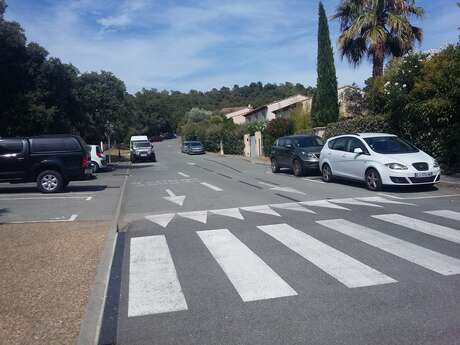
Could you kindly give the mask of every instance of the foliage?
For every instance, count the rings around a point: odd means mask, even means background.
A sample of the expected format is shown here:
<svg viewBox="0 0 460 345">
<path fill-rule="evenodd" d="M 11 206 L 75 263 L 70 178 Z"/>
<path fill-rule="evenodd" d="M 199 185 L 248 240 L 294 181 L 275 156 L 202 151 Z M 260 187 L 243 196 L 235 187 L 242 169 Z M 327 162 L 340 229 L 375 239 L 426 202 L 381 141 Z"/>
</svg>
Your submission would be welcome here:
<svg viewBox="0 0 460 345">
<path fill-rule="evenodd" d="M 311 129 L 311 113 L 308 111 L 304 109 L 302 105 L 298 105 L 289 115 L 289 121 L 291 122 L 293 131 L 295 133 L 302 133 L 309 132 Z"/>
<path fill-rule="evenodd" d="M 418 18 L 423 16 L 423 9 L 415 5 L 415 0 L 342 0 L 333 17 L 340 20 L 341 33 L 338 42 L 342 57 L 346 56 L 352 65 L 359 65 L 367 55 L 373 62 L 373 77 L 377 77 L 383 74 L 384 61 L 386 56 L 400 57 L 411 51 L 416 41 L 422 42 L 423 31 L 418 27 L 411 25 L 410 19 L 413 15 Z"/>
<path fill-rule="evenodd" d="M 264 154 L 269 157 L 273 144 L 277 138 L 284 136 L 293 134 L 293 128 L 292 123 L 288 119 L 282 118 L 275 118 L 267 123 L 266 129 L 263 134 L 263 144 Z"/>
<path fill-rule="evenodd" d="M 318 46 L 317 59 L 317 88 L 313 98 L 312 113 L 313 122 L 315 126 L 321 126 L 331 122 L 337 121 L 339 115 L 339 111 L 337 95 L 337 81 L 332 48 L 330 40 L 329 29 L 326 15 L 323 4 L 320 1 L 319 6 Z"/>
<path fill-rule="evenodd" d="M 345 112 L 347 116 L 354 117 L 366 115 L 367 111 L 367 105 L 365 93 L 359 89 L 354 87 L 349 87 L 351 88 L 346 88 L 340 98 L 340 102 L 344 102 L 345 106 Z"/>
<path fill-rule="evenodd" d="M 333 123 L 328 124 L 324 136 L 326 139 L 335 136 L 339 135 L 356 133 L 365 132 L 389 132 L 389 127 L 384 117 L 380 116 L 366 116 L 364 117 L 358 117 Z"/>
<path fill-rule="evenodd" d="M 247 133 L 252 136 L 257 132 L 259 131 L 263 133 L 266 127 L 266 122 L 264 121 L 256 121 L 254 122 L 253 122 L 246 124 L 246 133 Z"/>
</svg>

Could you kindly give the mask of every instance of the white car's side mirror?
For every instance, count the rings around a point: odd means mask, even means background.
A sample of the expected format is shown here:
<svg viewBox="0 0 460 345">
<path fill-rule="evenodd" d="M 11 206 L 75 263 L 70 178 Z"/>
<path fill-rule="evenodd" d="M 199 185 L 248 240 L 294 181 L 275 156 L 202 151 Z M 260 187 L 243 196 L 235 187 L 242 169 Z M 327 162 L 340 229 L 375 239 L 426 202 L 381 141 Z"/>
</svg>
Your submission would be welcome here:
<svg viewBox="0 0 460 345">
<path fill-rule="evenodd" d="M 362 149 L 360 148 L 355 148 L 353 152 L 356 154 L 363 154 L 364 153 Z"/>
</svg>

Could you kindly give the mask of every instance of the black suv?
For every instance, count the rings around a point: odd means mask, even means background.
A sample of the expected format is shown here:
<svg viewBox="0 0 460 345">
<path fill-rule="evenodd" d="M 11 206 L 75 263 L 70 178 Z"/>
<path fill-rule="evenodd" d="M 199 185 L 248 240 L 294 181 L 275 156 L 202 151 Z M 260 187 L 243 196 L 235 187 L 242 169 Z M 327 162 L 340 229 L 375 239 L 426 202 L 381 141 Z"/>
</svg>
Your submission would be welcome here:
<svg viewBox="0 0 460 345">
<path fill-rule="evenodd" d="M 300 176 L 305 175 L 307 171 L 319 171 L 319 162 L 320 152 L 324 144 L 321 138 L 317 136 L 297 135 L 293 136 L 282 137 L 276 140 L 272 148 L 271 159 L 271 164 L 272 172 L 275 173 L 279 172 L 281 168 L 288 168 L 293 170 L 295 176 Z"/>
<path fill-rule="evenodd" d="M 27 138 L 0 138 L 0 182 L 20 183 L 25 182 L 36 182 L 39 190 L 44 193 L 55 193 L 61 191 L 71 181 L 82 180 L 91 175 L 92 170 L 89 166 L 90 159 L 89 154 L 88 147 L 84 140 L 78 136 L 68 135 L 57 135 L 55 136 L 43 136 Z"/>
</svg>

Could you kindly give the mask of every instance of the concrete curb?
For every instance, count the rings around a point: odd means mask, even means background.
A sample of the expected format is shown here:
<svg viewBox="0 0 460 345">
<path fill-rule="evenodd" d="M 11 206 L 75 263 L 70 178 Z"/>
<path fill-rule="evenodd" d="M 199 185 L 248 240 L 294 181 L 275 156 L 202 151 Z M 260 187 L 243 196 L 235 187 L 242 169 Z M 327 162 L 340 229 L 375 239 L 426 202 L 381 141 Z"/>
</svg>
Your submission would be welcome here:
<svg viewBox="0 0 460 345">
<path fill-rule="evenodd" d="M 97 266 L 95 280 L 91 289 L 91 293 L 87 304 L 85 314 L 80 326 L 80 332 L 77 341 L 77 345 L 98 345 L 103 318 L 107 293 L 113 258 L 118 236 L 118 224 L 122 206 L 123 204 L 128 175 L 124 179 L 120 192 L 120 195 L 113 220 L 108 232 L 100 258 Z"/>
</svg>

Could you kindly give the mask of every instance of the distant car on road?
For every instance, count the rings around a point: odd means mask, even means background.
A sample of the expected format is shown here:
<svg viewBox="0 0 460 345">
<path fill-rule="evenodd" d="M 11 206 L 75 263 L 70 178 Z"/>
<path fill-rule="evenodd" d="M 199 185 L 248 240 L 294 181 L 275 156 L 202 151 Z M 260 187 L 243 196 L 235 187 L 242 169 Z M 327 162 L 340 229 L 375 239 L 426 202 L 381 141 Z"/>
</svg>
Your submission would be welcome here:
<svg viewBox="0 0 460 345">
<path fill-rule="evenodd" d="M 98 145 L 89 145 L 90 149 L 91 160 L 90 164 L 93 169 L 94 173 L 106 167 L 107 165 L 107 161 L 105 156 L 100 146 Z"/>
<path fill-rule="evenodd" d="M 204 147 L 200 141 L 190 141 L 188 144 L 186 153 L 189 154 L 205 154 L 205 150 Z"/>
<path fill-rule="evenodd" d="M 338 136 L 329 139 L 321 152 L 320 165 L 324 182 L 330 182 L 336 177 L 364 181 L 368 189 L 374 191 L 381 190 L 384 185 L 432 185 L 440 181 L 440 167 L 436 160 L 413 145 L 395 135 L 383 133 L 362 133 Z"/>
<path fill-rule="evenodd" d="M 323 146 L 323 140 L 319 137 L 310 135 L 295 135 L 278 138 L 273 145 L 271 156 L 271 168 L 273 173 L 277 173 L 283 168 L 287 168 L 292 169 L 295 176 L 303 176 L 308 172 L 319 171 L 319 160 L 320 152 Z"/>
<path fill-rule="evenodd" d="M 130 140 L 130 159 L 132 163 L 142 160 L 147 161 L 156 162 L 156 157 L 153 146 L 146 136 L 132 136 Z"/>
<path fill-rule="evenodd" d="M 60 192 L 71 181 L 83 180 L 88 178 L 92 174 L 92 170 L 89 166 L 90 158 L 90 154 L 88 150 L 88 146 L 81 137 L 72 135 L 58 135 L 54 136 L 44 136 L 25 138 L 0 138 L 0 182 L 20 183 L 25 182 L 36 182 L 39 190 L 44 193 L 53 193 Z"/>
</svg>

